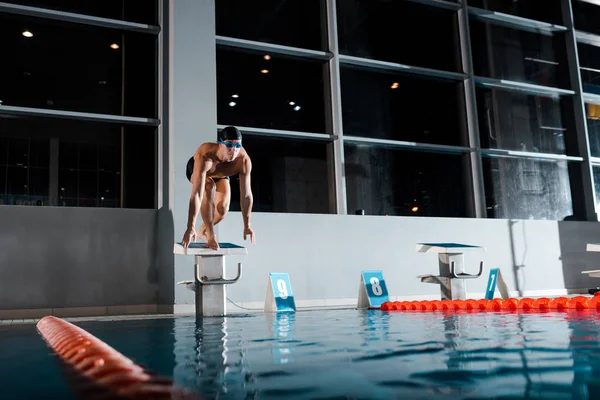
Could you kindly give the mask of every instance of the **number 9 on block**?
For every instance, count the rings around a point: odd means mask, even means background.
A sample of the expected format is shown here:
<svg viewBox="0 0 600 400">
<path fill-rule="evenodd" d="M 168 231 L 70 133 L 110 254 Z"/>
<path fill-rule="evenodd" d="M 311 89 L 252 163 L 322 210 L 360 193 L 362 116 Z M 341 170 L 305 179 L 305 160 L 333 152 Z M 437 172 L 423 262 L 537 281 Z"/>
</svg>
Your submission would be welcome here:
<svg viewBox="0 0 600 400">
<path fill-rule="evenodd" d="M 361 271 L 361 277 L 358 300 L 358 308 L 379 308 L 383 302 L 389 301 L 389 297 L 382 271 Z"/>
<path fill-rule="evenodd" d="M 264 310 L 267 312 L 292 311 L 296 310 L 295 302 L 289 275 L 288 273 L 269 273 L 269 278 L 267 286 L 267 292 Z"/>
</svg>

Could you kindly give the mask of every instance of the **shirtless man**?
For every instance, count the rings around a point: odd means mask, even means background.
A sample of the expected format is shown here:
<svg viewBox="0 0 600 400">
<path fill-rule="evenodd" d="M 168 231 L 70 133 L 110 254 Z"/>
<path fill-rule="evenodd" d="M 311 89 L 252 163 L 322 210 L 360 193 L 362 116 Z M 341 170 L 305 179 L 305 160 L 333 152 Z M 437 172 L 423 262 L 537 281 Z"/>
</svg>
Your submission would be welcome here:
<svg viewBox="0 0 600 400">
<path fill-rule="evenodd" d="M 240 131 L 232 126 L 228 126 L 218 133 L 218 139 L 216 143 L 209 142 L 201 145 L 187 164 L 186 174 L 192 185 L 192 193 L 190 198 L 187 228 L 182 241 L 183 248 L 187 248 L 190 242 L 200 238 L 206 241 L 206 247 L 217 250 L 219 246 L 214 233 L 214 226 L 222 220 L 229 210 L 230 198 L 230 176 L 239 175 L 242 217 L 244 225 L 243 235 L 244 241 L 248 235 L 252 244 L 255 244 L 255 235 L 251 227 L 250 216 L 253 203 L 253 198 L 251 188 L 251 172 L 252 164 L 250 158 L 242 146 L 242 136 Z M 200 231 L 196 233 L 195 226 L 199 210 L 203 221 Z"/>
</svg>

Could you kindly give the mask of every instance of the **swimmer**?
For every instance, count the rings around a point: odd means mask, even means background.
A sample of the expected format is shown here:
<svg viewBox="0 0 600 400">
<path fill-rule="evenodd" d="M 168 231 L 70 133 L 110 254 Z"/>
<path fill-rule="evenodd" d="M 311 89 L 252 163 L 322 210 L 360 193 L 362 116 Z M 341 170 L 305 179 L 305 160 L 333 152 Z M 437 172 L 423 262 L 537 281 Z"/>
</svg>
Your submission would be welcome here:
<svg viewBox="0 0 600 400">
<path fill-rule="evenodd" d="M 187 248 L 189 243 L 199 238 L 206 241 L 206 247 L 217 250 L 219 246 L 214 231 L 214 226 L 223 220 L 229 209 L 230 201 L 230 176 L 239 175 L 240 193 L 240 201 L 244 227 L 243 232 L 244 241 L 248 236 L 251 242 L 255 245 L 255 234 L 251 226 L 251 212 L 253 204 L 253 197 L 251 189 L 251 173 L 252 165 L 250 157 L 242 146 L 242 136 L 240 131 L 231 125 L 218 132 L 216 144 L 212 142 L 202 143 L 187 163 L 186 176 L 193 186 L 189 206 L 187 228 L 182 240 L 183 247 Z M 194 229 L 199 210 L 202 218 L 203 223 L 198 232 Z"/>
</svg>

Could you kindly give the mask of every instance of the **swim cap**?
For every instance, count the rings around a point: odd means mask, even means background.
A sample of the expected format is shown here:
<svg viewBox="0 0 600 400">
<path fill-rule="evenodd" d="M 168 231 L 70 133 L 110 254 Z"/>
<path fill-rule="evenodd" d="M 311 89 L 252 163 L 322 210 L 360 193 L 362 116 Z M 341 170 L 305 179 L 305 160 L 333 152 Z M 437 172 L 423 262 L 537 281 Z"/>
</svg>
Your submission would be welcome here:
<svg viewBox="0 0 600 400">
<path fill-rule="evenodd" d="M 221 130 L 218 134 L 218 139 L 220 139 L 224 141 L 229 140 L 242 140 L 242 137 L 241 133 L 236 127 L 232 126 L 228 126 Z"/>
</svg>

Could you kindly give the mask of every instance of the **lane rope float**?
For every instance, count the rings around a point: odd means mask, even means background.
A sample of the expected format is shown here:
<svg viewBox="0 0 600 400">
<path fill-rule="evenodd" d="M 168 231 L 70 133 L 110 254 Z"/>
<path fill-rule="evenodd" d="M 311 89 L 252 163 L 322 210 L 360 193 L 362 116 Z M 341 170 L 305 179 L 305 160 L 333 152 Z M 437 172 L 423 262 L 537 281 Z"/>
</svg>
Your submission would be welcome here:
<svg viewBox="0 0 600 400">
<path fill-rule="evenodd" d="M 484 299 L 451 300 L 393 301 L 389 301 L 382 304 L 380 308 L 383 311 L 456 311 L 460 310 L 465 311 L 477 311 L 481 312 L 492 311 L 531 311 L 529 312 L 540 311 L 587 310 L 600 310 L 600 291 L 598 295 L 594 295 L 593 297 L 577 296 L 569 298 L 565 297 L 550 298 L 544 297 L 534 299 L 532 298 L 509 298 L 504 300 L 499 298 L 490 300 Z"/>
<path fill-rule="evenodd" d="M 65 320 L 52 316 L 46 316 L 38 321 L 36 327 L 47 344 L 72 371 L 91 384 L 99 391 L 106 392 L 106 397 L 124 399 L 179 399 L 183 400 L 200 399 L 196 394 L 176 387 L 171 380 L 153 375 L 109 345 L 83 329 Z"/>
</svg>

